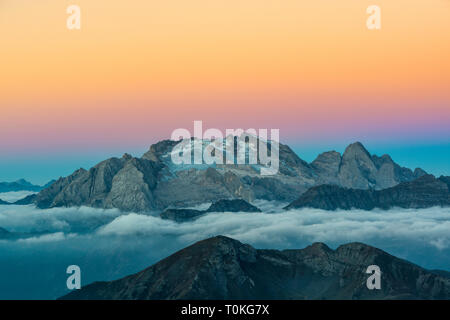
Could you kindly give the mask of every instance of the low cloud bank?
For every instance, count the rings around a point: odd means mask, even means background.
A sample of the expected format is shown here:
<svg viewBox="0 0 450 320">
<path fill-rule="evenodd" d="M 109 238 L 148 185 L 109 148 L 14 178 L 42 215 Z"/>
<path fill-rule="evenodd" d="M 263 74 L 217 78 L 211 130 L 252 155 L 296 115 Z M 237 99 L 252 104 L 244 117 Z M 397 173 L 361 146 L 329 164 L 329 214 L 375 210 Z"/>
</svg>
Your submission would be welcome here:
<svg viewBox="0 0 450 320">
<path fill-rule="evenodd" d="M 31 205 L 25 206 L 7 205 L 9 206 L 0 206 L 0 227 L 4 228 L 11 232 L 65 232 L 63 233 L 77 232 L 84 233 L 92 231 L 98 227 L 112 221 L 117 217 L 121 215 L 121 211 L 114 209 L 97 209 L 85 207 L 75 208 L 55 208 L 43 210 L 38 209 Z"/>
<path fill-rule="evenodd" d="M 4 201 L 9 202 L 11 203 L 22 199 L 30 195 L 35 194 L 36 194 L 36 192 L 30 191 L 11 191 L 13 192 L 8 192 L 0 193 L 0 199 Z"/>
<path fill-rule="evenodd" d="M 349 211 L 327 211 L 315 209 L 303 209 L 271 214 L 261 213 L 214 213 L 203 216 L 196 221 L 178 224 L 171 221 L 162 220 L 157 217 L 134 214 L 122 215 L 98 230 L 96 234 L 103 235 L 169 235 L 191 241 L 219 234 L 226 235 L 246 242 L 280 248 L 291 247 L 297 243 L 297 238 L 309 243 L 315 242 L 344 243 L 358 241 L 362 242 L 375 239 L 389 241 L 407 240 L 414 242 L 422 242 L 440 249 L 450 248 L 450 208 L 435 207 L 427 209 L 395 209 L 387 211 L 378 210 L 370 211 L 357 210 Z"/>
<path fill-rule="evenodd" d="M 304 209 L 284 211 L 279 203 L 262 202 L 257 204 L 265 213 L 210 213 L 194 221 L 180 224 L 151 215 L 133 213 L 125 214 L 113 209 L 109 210 L 88 208 L 58 208 L 42 210 L 29 206 L 0 206 L 0 226 L 11 232 L 24 233 L 37 233 L 24 239 L 12 240 L 0 240 L 0 299 L 52 299 L 65 294 L 66 269 L 68 265 L 79 265 L 82 270 L 84 284 L 95 281 L 116 279 L 140 271 L 161 259 L 199 240 L 218 235 L 225 235 L 256 247 L 277 249 L 302 248 L 314 242 L 323 242 L 333 248 L 345 243 L 358 241 L 380 248 L 394 255 L 430 269 L 450 270 L 450 208 L 402 209 L 364 211 L 360 210 L 346 211 L 327 211 L 315 209 Z"/>
<path fill-rule="evenodd" d="M 42 232 L 67 234 L 71 233 L 90 234 L 94 237 L 110 236 L 127 237 L 135 236 L 154 237 L 172 237 L 184 242 L 190 242 L 220 234 L 236 238 L 244 242 L 257 243 L 262 246 L 285 248 L 298 244 L 298 239 L 305 243 L 320 242 L 341 243 L 372 240 L 421 242 L 439 249 L 450 249 L 450 208 L 435 207 L 426 209 L 407 209 L 377 210 L 327 211 L 307 208 L 287 211 L 280 210 L 280 206 L 264 203 L 265 213 L 209 213 L 192 222 L 180 223 L 161 219 L 157 216 L 133 213 L 124 214 L 114 209 L 97 209 L 85 207 L 77 208 L 57 208 L 42 210 L 29 206 L 0 206 L 0 226 L 12 232 Z"/>
</svg>

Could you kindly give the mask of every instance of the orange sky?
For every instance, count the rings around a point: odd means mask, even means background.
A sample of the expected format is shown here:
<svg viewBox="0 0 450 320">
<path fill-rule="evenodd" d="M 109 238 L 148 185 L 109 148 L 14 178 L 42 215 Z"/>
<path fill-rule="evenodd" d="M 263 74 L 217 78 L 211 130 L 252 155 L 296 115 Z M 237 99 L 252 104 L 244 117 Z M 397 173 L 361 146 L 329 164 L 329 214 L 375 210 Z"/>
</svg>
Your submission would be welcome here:
<svg viewBox="0 0 450 320">
<path fill-rule="evenodd" d="M 41 0 L 1 0 L 0 5 L 0 104 L 1 110 L 0 135 L 13 135 L 16 127 L 37 126 L 46 139 L 50 139 L 54 132 L 64 133 L 64 127 L 57 123 L 63 121 L 65 127 L 75 130 L 81 122 L 93 135 L 96 125 L 103 130 L 116 127 L 126 118 L 125 127 L 132 128 L 144 118 L 152 119 L 159 132 L 174 123 L 174 116 L 187 125 L 200 116 L 218 123 L 217 114 L 227 125 L 235 119 L 233 112 L 243 112 L 242 124 L 260 122 L 267 126 L 276 118 L 274 125 L 281 126 L 294 117 L 308 119 L 302 126 L 314 126 L 316 122 L 365 118 L 369 113 L 378 122 L 387 112 L 399 118 L 409 111 L 412 120 L 433 117 L 439 121 L 450 119 L 450 0 L 370 0 L 317 0 L 313 1 L 285 0 L 222 0 L 171 1 Z M 366 28 L 366 7 L 377 3 L 382 9 L 382 30 L 372 32 Z M 82 29 L 77 32 L 66 29 L 67 5 L 77 3 L 82 9 Z M 252 122 L 251 118 L 261 105 L 267 112 Z M 37 135 L 31 132 L 21 134 L 21 139 L 31 139 Z M 333 116 L 327 121 L 323 114 Z M 220 105 L 226 112 L 216 110 Z M 277 118 L 283 112 L 285 119 Z"/>
<path fill-rule="evenodd" d="M 280 1 L 270 0 L 220 1 L 210 0 L 188 1 L 108 1 L 104 0 L 50 1 L 3 0 L 0 13 L 1 59 L 0 91 L 3 99 L 16 101 L 19 95 L 27 95 L 30 100 L 40 97 L 61 97 L 121 93 L 151 93 L 162 94 L 179 90 L 191 92 L 214 90 L 232 86 L 238 89 L 273 88 L 286 91 L 292 88 L 307 90 L 358 91 L 389 90 L 394 86 L 404 90 L 415 88 L 425 92 L 449 88 L 450 76 L 450 2 L 443 0 L 414 0 L 378 1 L 382 11 L 382 31 L 370 31 L 365 28 L 366 8 L 377 1 L 346 0 L 340 1 Z M 66 29 L 66 8 L 69 3 L 76 3 L 82 8 L 82 31 L 70 31 Z"/>
<path fill-rule="evenodd" d="M 448 151 L 450 136 L 450 0 L 311 0 L 169 0 L 165 1 L 139 0 L 0 0 L 0 176 L 12 178 L 25 175 L 43 180 L 62 174 L 68 174 L 80 165 L 80 156 L 89 166 L 108 155 L 133 150 L 145 150 L 153 142 L 168 137 L 175 128 L 192 128 L 193 120 L 203 120 L 205 128 L 279 128 L 282 142 L 304 147 L 309 144 L 322 151 L 334 148 L 359 140 L 370 146 L 378 142 L 383 153 L 388 144 L 398 147 L 417 146 L 440 144 L 432 153 L 406 151 L 397 155 L 405 164 L 420 165 L 427 163 L 438 172 L 449 171 Z M 69 31 L 66 27 L 66 7 L 74 3 L 81 7 L 82 29 Z M 368 30 L 366 8 L 371 5 L 381 6 L 381 30 Z"/>
</svg>

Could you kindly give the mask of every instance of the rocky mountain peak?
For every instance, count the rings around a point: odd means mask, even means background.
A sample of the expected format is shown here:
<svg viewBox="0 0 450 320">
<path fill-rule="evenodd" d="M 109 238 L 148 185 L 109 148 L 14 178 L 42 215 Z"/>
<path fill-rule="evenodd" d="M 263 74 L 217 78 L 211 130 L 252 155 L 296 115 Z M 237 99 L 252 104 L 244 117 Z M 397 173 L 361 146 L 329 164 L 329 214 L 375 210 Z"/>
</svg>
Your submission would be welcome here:
<svg viewBox="0 0 450 320">
<path fill-rule="evenodd" d="M 122 159 L 127 160 L 129 160 L 133 158 L 130 154 L 126 153 L 124 155 L 123 153 Z"/>
<path fill-rule="evenodd" d="M 366 157 L 370 158 L 371 157 L 369 153 L 362 143 L 360 142 L 354 142 L 349 145 L 345 150 L 343 156 L 343 158 L 362 157 Z"/>
<path fill-rule="evenodd" d="M 304 249 L 303 249 L 305 253 L 307 253 L 311 255 L 321 255 L 329 253 L 333 251 L 332 249 L 328 247 L 325 243 L 320 242 L 316 242 L 312 244 Z"/>
<path fill-rule="evenodd" d="M 148 152 L 145 153 L 141 158 L 153 161 L 161 161 L 161 156 L 167 154 L 172 150 L 174 146 L 178 144 L 180 141 L 169 140 L 167 139 L 168 140 L 163 140 L 151 145 Z"/>
</svg>

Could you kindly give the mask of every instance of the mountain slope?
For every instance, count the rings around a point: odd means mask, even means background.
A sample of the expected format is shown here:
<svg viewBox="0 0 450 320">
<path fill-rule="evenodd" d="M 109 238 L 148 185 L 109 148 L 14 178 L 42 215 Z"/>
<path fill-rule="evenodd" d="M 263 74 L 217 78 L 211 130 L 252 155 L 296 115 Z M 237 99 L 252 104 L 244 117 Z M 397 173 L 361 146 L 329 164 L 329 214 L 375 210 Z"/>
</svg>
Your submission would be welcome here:
<svg viewBox="0 0 450 320">
<path fill-rule="evenodd" d="M 219 236 L 198 242 L 174 254 L 139 273 L 112 282 L 97 282 L 70 293 L 61 299 L 450 299 L 450 278 L 424 269 L 388 254 L 382 250 L 359 243 L 351 243 L 332 250 L 322 243 L 316 243 L 302 250 L 258 250 L 227 237 Z M 365 273 L 369 265 L 378 265 L 382 271 L 381 280 L 381 290 L 369 290 L 365 284 L 369 275 Z"/>
<path fill-rule="evenodd" d="M 168 207 L 187 207 L 223 199 L 242 199 L 250 203 L 255 199 L 287 201 L 291 202 L 311 187 L 319 184 L 328 183 L 349 187 L 365 189 L 373 187 L 377 189 L 413 179 L 422 174 L 422 170 L 412 171 L 397 165 L 387 156 L 380 157 L 370 156 L 366 149 L 359 143 L 352 144 L 347 148 L 342 157 L 336 151 L 320 155 L 313 163 L 309 164 L 298 157 L 287 145 L 279 144 L 280 167 L 278 174 L 271 176 L 260 176 L 261 164 L 211 164 L 189 164 L 175 165 L 171 160 L 171 151 L 178 142 L 165 140 L 155 144 L 139 159 L 126 154 L 121 158 L 113 158 L 103 161 L 87 171 L 83 169 L 75 171 L 72 175 L 60 179 L 39 193 L 33 202 L 40 208 L 82 206 L 88 206 L 102 208 L 117 208 L 124 211 L 134 211 L 138 212 L 164 209 Z"/>
<path fill-rule="evenodd" d="M 394 187 L 381 190 L 366 190 L 350 189 L 332 185 L 324 185 L 313 187 L 303 194 L 296 200 L 285 208 L 290 209 L 308 207 L 329 210 L 343 209 L 345 210 L 358 209 L 371 210 L 375 208 L 388 209 L 393 207 L 410 208 L 426 208 L 436 206 L 450 206 L 450 188 L 449 177 L 441 177 L 437 179 L 431 175 L 425 175 L 413 181 L 401 183 Z"/>
</svg>

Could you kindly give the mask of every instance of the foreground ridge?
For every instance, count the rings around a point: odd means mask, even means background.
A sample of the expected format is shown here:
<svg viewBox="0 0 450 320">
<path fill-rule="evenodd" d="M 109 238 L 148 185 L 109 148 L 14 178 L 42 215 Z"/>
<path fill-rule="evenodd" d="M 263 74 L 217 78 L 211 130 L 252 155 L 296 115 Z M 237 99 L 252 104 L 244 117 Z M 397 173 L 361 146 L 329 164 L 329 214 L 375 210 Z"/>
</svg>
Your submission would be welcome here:
<svg viewBox="0 0 450 320">
<path fill-rule="evenodd" d="M 450 276 L 440 271 L 429 271 L 411 263 L 397 258 L 379 249 L 360 243 L 350 243 L 333 250 L 322 243 L 315 243 L 303 249 L 295 250 L 261 250 L 227 237 L 217 236 L 196 243 L 173 254 L 141 272 L 115 281 L 105 282 L 96 282 L 66 295 L 60 299 L 125 299 L 129 300 L 162 299 L 450 299 Z M 369 265 L 376 265 L 381 268 L 381 290 L 369 290 L 365 284 L 369 275 L 365 273 Z"/>
</svg>

